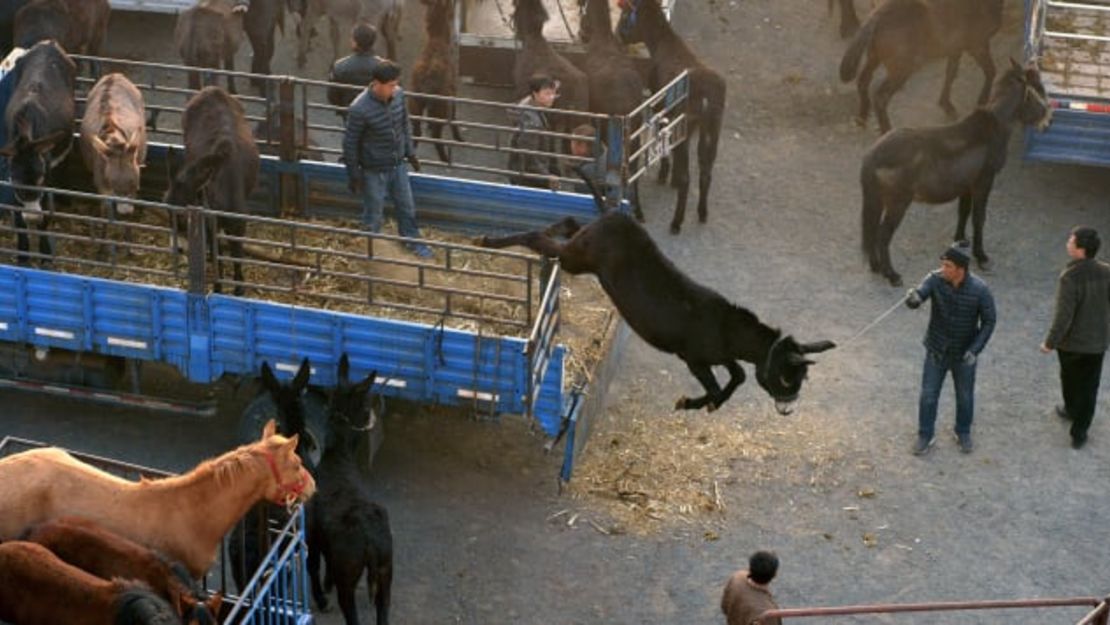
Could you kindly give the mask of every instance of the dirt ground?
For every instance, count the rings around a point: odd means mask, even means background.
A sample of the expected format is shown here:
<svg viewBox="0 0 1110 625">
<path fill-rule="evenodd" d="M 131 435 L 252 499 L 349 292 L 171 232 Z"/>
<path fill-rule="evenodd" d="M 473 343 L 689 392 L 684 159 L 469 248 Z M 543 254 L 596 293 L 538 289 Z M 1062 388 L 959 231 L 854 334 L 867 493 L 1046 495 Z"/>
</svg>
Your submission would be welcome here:
<svg viewBox="0 0 1110 625">
<path fill-rule="evenodd" d="M 1104 395 L 1086 449 L 1072 451 L 1064 424 L 1051 414 L 1058 392 L 1056 360 L 1036 350 L 1050 319 L 1054 280 L 1063 263 L 1066 230 L 1079 222 L 1110 232 L 1104 199 L 1110 185 L 1102 170 L 1021 162 L 1022 135 L 1014 133 L 1008 165 L 995 182 L 985 242 L 996 264 L 987 278 L 998 304 L 999 327 L 979 362 L 974 454 L 961 455 L 950 437 L 954 408 L 950 385 L 942 397 L 936 449 L 924 459 L 911 456 L 927 311 L 899 311 L 860 340 L 819 356 L 795 414 L 779 417 L 767 396 L 750 381 L 718 412 L 674 415 L 674 399 L 699 390 L 681 362 L 632 338 L 580 466 L 583 476 L 599 456 L 654 439 L 683 439 L 683 463 L 652 462 L 657 471 L 681 471 L 693 488 L 715 488 L 722 507 L 642 521 L 642 531 L 603 534 L 628 519 L 628 508 L 580 488 L 560 497 L 555 488 L 560 454 L 543 455 L 543 439 L 514 417 L 486 423 L 456 412 L 400 407 L 386 416 L 386 442 L 375 464 L 374 490 L 389 509 L 396 543 L 392 622 L 399 624 L 565 624 L 718 623 L 722 583 L 757 548 L 775 549 L 783 562 L 775 593 L 783 607 L 1105 594 L 1110 549 L 1101 537 L 1099 514 L 1110 505 L 1110 432 Z M 707 226 L 690 224 L 679 238 L 666 233 L 674 193 L 662 186 L 644 185 L 650 230 L 670 257 L 688 273 L 803 340 L 846 340 L 903 294 L 868 272 L 859 253 L 858 159 L 877 133 L 853 126 L 854 86 L 840 84 L 835 73 L 843 47 L 823 2 L 808 0 L 683 0 L 675 12 L 675 26 L 729 82 L 728 106 Z M 234 413 L 203 422 L 99 408 L 5 392 L 2 433 L 20 434 L 171 469 L 183 469 L 233 443 Z M 932 269 L 955 229 L 955 207 L 914 206 L 896 237 L 892 258 L 909 283 Z M 943 123 L 936 101 L 943 71 L 937 64 L 913 78 L 891 105 L 895 125 Z M 840 619 L 836 622 L 1007 623 L 1076 622 L 1083 610 L 1071 609 Z M 1020 55 L 1022 3 L 1009 0 L 1005 29 L 995 40 L 994 57 L 1000 64 Z M 982 76 L 967 60 L 953 100 L 966 113 Z M 421 9 L 413 2 L 407 7 L 404 63 L 415 54 Z M 143 31 L 139 20 L 118 20 L 112 27 Z M 290 70 L 288 50 L 283 50 L 276 71 Z M 147 46 L 137 38 L 116 45 Z"/>
</svg>

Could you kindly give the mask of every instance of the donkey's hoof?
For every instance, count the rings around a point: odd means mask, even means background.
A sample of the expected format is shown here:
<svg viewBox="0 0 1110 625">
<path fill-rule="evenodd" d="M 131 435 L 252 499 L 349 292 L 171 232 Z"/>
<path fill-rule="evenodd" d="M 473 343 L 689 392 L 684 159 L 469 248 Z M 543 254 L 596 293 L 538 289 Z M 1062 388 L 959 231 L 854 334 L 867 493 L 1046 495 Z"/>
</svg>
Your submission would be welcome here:
<svg viewBox="0 0 1110 625">
<path fill-rule="evenodd" d="M 976 263 L 980 270 L 986 272 L 992 270 L 993 264 L 989 257 L 985 255 L 981 255 L 983 256 L 976 257 Z"/>
<path fill-rule="evenodd" d="M 892 287 L 899 287 L 903 286 L 902 278 L 899 274 L 893 273 L 895 274 L 888 274 L 887 277 Z"/>
<path fill-rule="evenodd" d="M 716 411 L 718 407 L 716 403 L 711 401 L 706 405 L 706 409 L 708 413 L 711 413 Z"/>
<path fill-rule="evenodd" d="M 680 234 L 681 230 L 681 224 L 671 223 L 669 230 L 672 235 L 676 235 Z"/>
<path fill-rule="evenodd" d="M 687 405 L 688 397 L 682 396 L 676 401 L 675 406 L 675 410 L 683 410 L 687 409 Z"/>
<path fill-rule="evenodd" d="M 867 128 L 867 117 L 857 115 L 853 117 L 853 123 L 859 128 Z"/>
</svg>

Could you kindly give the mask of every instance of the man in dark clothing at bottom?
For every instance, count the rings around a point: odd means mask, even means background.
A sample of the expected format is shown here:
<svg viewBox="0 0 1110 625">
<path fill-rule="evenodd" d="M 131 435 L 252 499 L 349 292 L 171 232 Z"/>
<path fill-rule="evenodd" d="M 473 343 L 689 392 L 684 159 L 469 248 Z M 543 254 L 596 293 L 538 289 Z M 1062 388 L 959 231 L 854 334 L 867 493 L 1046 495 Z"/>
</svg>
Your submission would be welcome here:
<svg viewBox="0 0 1110 625">
<path fill-rule="evenodd" d="M 736 572 L 728 580 L 721 599 L 721 609 L 726 617 L 727 625 L 752 625 L 760 615 L 769 610 L 778 609 L 768 585 L 776 575 L 779 564 L 778 557 L 771 551 L 758 551 L 750 556 L 748 569 Z M 762 620 L 763 625 L 781 625 L 781 619 L 775 617 Z"/>
<path fill-rule="evenodd" d="M 974 390 L 977 360 L 992 335 L 996 322 L 995 306 L 992 294 L 984 281 L 968 271 L 971 255 L 966 242 L 953 243 L 941 256 L 941 267 L 927 276 L 919 286 L 908 291 L 905 301 L 908 307 L 916 309 L 926 300 L 933 300 L 928 329 L 924 342 L 926 351 L 919 402 L 918 436 L 912 452 L 916 455 L 925 455 L 934 443 L 938 400 L 946 373 L 951 372 L 954 384 L 957 404 L 955 433 L 960 451 L 969 454 L 973 449 L 971 430 L 974 412 Z"/>
<path fill-rule="evenodd" d="M 1057 351 L 1060 365 L 1060 376 L 1064 405 L 1055 407 L 1060 417 L 1071 421 L 1070 433 L 1073 448 L 1080 449 L 1087 442 L 1087 433 L 1094 416 L 1104 356 L 1110 342 L 1110 264 L 1094 259 L 1100 247 L 1100 237 L 1095 229 L 1088 227 L 1075 227 L 1067 240 L 1066 249 L 1071 261 L 1059 276 L 1054 317 L 1049 331 L 1041 346 L 1042 353 Z"/>
<path fill-rule="evenodd" d="M 328 78 L 329 82 L 356 85 L 348 88 L 333 86 L 327 88 L 327 99 L 330 105 L 346 108 L 370 82 L 373 70 L 383 59 L 373 54 L 372 50 L 376 39 L 376 29 L 368 23 L 360 22 L 352 28 L 351 37 L 352 54 L 337 60 L 331 67 Z"/>
<path fill-rule="evenodd" d="M 399 86 L 401 67 L 385 59 L 374 70 L 369 86 L 349 107 L 343 142 L 343 156 L 348 176 L 348 186 L 352 193 L 362 196 L 364 227 L 373 232 L 380 232 L 383 224 L 384 203 L 387 195 L 392 201 L 400 236 L 415 239 L 422 237 L 417 224 L 408 166 L 419 172 L 419 162 L 414 154 L 411 127 L 403 91 Z M 420 257 L 429 258 L 434 255 L 429 246 L 417 241 L 406 243 L 407 250 Z"/>
</svg>

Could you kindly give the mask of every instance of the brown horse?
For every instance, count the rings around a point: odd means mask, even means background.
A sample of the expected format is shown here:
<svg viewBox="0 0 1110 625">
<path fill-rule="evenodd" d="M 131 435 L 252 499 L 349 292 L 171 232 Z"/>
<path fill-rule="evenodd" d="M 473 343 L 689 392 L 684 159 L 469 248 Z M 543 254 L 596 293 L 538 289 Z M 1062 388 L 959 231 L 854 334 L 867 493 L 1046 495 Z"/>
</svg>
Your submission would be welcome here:
<svg viewBox="0 0 1110 625">
<path fill-rule="evenodd" d="M 631 57 L 627 55 L 622 45 L 613 32 L 608 0 L 579 0 L 579 7 L 585 6 L 584 19 L 579 35 L 588 48 L 583 67 L 589 82 L 589 108 L 591 112 L 612 115 L 628 115 L 644 101 L 645 85 Z M 630 195 L 635 216 L 640 220 L 644 219 L 640 203 L 637 180 Z M 628 151 L 636 151 L 639 143 L 627 146 Z M 631 121 L 638 126 L 639 119 Z"/>
<path fill-rule="evenodd" d="M 243 15 L 232 11 L 231 0 L 200 0 L 192 7 L 179 14 L 174 33 L 174 44 L 185 65 L 193 67 L 212 68 L 234 71 L 234 58 L 244 38 Z M 188 78 L 189 88 L 198 91 L 203 83 L 210 84 L 215 81 L 202 80 L 199 72 L 191 71 Z M 227 75 L 228 92 L 236 93 L 233 76 Z"/>
<path fill-rule="evenodd" d="M 0 543 L 0 620 L 19 625 L 180 625 L 181 621 L 170 605 L 141 582 L 102 579 L 64 562 L 42 545 L 19 541 Z"/>
<path fill-rule="evenodd" d="M 109 0 L 32 0 L 16 13 L 14 23 L 14 40 L 17 46 L 27 48 L 42 40 L 55 40 L 70 54 L 98 55 L 106 37 L 110 13 Z"/>
<path fill-rule="evenodd" d="M 652 63 L 653 91 L 658 91 L 684 72 L 689 71 L 689 91 L 685 113 L 687 117 L 688 138 L 673 149 L 674 165 L 670 184 L 678 190 L 676 206 L 670 227 L 671 234 L 679 234 L 684 219 L 690 184 L 689 149 L 696 129 L 698 136 L 699 198 L 697 210 L 699 222 L 706 223 L 708 196 L 724 113 L 726 93 L 726 84 L 721 75 L 704 64 L 670 26 L 658 0 L 618 0 L 623 10 L 617 33 L 625 43 L 643 42 L 648 48 Z M 664 182 L 668 175 L 669 161 L 664 158 L 659 173 L 659 182 Z"/>
<path fill-rule="evenodd" d="M 981 268 L 990 262 L 983 245 L 983 233 L 988 198 L 996 175 L 1005 163 L 1009 138 L 1015 125 L 1022 124 L 1042 130 L 1050 124 L 1052 114 L 1039 73 L 1034 67 L 1024 68 L 1012 61 L 1012 66 L 995 83 L 989 104 L 975 110 L 956 123 L 937 127 L 896 129 L 880 138 L 863 157 L 860 176 L 863 197 L 862 214 L 862 248 L 872 271 L 883 275 L 894 287 L 902 284 L 901 276 L 891 266 L 889 243 L 913 200 L 935 205 L 959 199 L 959 214 L 955 240 L 964 240 L 967 221 L 970 215 L 974 228 L 973 252 Z"/>
<path fill-rule="evenodd" d="M 452 27 L 454 23 L 455 0 L 422 0 L 426 7 L 425 20 L 426 43 L 412 71 L 412 87 L 414 92 L 453 97 L 457 92 L 457 69 L 452 50 Z M 455 115 L 454 103 L 443 100 L 411 97 L 408 101 L 410 115 L 412 119 L 414 143 L 421 134 L 421 121 L 415 117 L 427 115 L 437 119 L 446 120 L 455 141 L 463 142 L 459 127 L 453 123 Z M 447 163 L 451 162 L 450 150 L 444 144 L 436 142 L 434 146 L 441 160 Z M 437 140 L 441 138 L 444 122 L 428 121 L 432 136 Z"/>
<path fill-rule="evenodd" d="M 560 97 L 556 104 L 560 108 L 584 111 L 589 109 L 589 82 L 584 72 L 555 50 L 544 37 L 542 32 L 549 15 L 541 0 L 514 0 L 513 25 L 516 37 L 522 42 L 522 48 L 517 52 L 513 73 L 514 84 L 519 98 L 529 94 L 529 82 L 536 74 L 546 74 L 560 82 Z M 559 130 L 568 131 L 576 124 L 571 117 L 562 114 L 557 125 Z"/>
<path fill-rule="evenodd" d="M 103 579 L 119 578 L 144 582 L 155 592 L 171 604 L 187 625 L 215 625 L 223 598 L 218 592 L 205 601 L 203 595 L 184 571 L 180 577 L 169 561 L 152 550 L 108 530 L 89 520 L 78 517 L 62 517 L 28 529 L 20 539 L 46 547 L 65 562 Z"/>
<path fill-rule="evenodd" d="M 194 578 L 200 578 L 213 562 L 222 538 L 253 504 L 263 499 L 286 505 L 307 500 L 315 491 L 315 483 L 296 454 L 297 437 L 287 438 L 276 434 L 272 419 L 265 427 L 261 439 L 202 463 L 186 475 L 158 480 L 127 481 L 81 462 L 59 448 L 36 449 L 0 459 L 0 501 L 5 502 L 0 515 L 0 541 L 16 537 L 28 526 L 59 517 L 75 515 L 92 519 L 110 530 L 152 547 L 183 563 Z"/>
<path fill-rule="evenodd" d="M 984 80 L 978 99 L 979 106 L 986 103 L 996 71 L 991 55 L 990 40 L 1001 27 L 1003 0 L 887 0 L 870 14 L 851 42 L 841 61 L 839 78 L 846 83 L 856 77 L 861 58 L 867 52 L 867 60 L 857 79 L 857 88 L 860 100 L 857 122 L 864 126 L 868 117 L 870 104 L 870 85 L 874 71 L 882 64 L 887 74 L 875 93 L 875 110 L 881 132 L 886 133 L 891 127 L 887 107 L 891 98 L 926 61 L 943 57 L 947 59 L 946 77 L 938 103 L 950 118 L 956 118 L 956 111 L 950 100 L 951 86 L 957 74 L 961 55 L 967 51 L 983 71 Z"/>
</svg>

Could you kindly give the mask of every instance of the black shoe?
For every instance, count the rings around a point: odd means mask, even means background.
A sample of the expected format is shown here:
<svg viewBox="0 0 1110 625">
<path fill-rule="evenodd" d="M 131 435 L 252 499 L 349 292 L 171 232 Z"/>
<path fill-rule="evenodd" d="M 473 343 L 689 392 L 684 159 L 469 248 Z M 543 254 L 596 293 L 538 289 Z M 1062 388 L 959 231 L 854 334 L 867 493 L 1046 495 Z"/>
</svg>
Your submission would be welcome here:
<svg viewBox="0 0 1110 625">
<path fill-rule="evenodd" d="M 1077 437 L 1079 438 L 1073 437 L 1072 440 L 1072 445 L 1071 445 L 1073 449 L 1077 450 L 1081 449 L 1085 445 L 1087 441 L 1087 436 Z"/>
<path fill-rule="evenodd" d="M 967 454 L 973 452 L 974 446 L 970 433 L 962 434 L 957 433 L 956 436 L 959 449 L 961 452 Z"/>
<path fill-rule="evenodd" d="M 1055 406 L 1055 412 L 1058 417 L 1064 420 L 1070 421 L 1071 417 L 1064 406 L 1059 404 Z"/>
<path fill-rule="evenodd" d="M 922 456 L 928 453 L 935 441 L 935 436 L 926 437 L 919 435 L 917 440 L 911 452 L 916 456 Z"/>
</svg>

